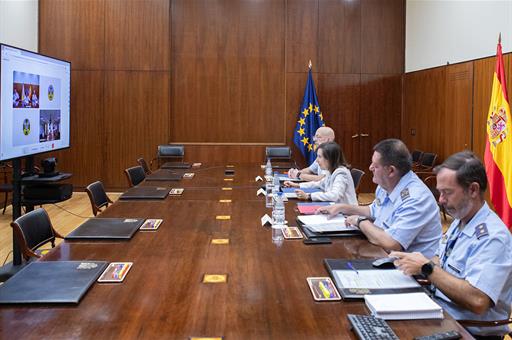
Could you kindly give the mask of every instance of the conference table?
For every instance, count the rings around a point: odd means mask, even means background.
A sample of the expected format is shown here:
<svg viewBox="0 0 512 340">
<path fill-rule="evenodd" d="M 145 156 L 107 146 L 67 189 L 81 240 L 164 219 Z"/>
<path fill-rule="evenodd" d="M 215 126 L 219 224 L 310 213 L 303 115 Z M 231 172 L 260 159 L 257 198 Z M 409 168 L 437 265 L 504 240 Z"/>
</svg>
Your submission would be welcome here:
<svg viewBox="0 0 512 340">
<path fill-rule="evenodd" d="M 194 177 L 176 182 L 145 182 L 140 185 L 163 186 L 186 189 L 181 196 L 170 196 L 163 200 L 119 200 L 102 213 L 100 217 L 145 218 L 160 218 L 164 221 L 156 232 L 137 232 L 130 241 L 64 241 L 45 256 L 42 261 L 77 260 L 129 261 L 135 263 L 122 283 L 94 283 L 78 305 L 0 305 L 0 337 L 14 339 L 47 338 L 96 338 L 188 339 L 192 337 L 221 337 L 227 339 L 356 339 L 347 319 L 346 314 L 370 314 L 362 301 L 314 302 L 305 278 L 315 276 L 329 276 L 323 264 L 324 258 L 377 258 L 387 255 L 382 249 L 372 245 L 363 237 L 333 239 L 333 244 L 317 245 L 306 245 L 300 240 L 272 241 L 270 228 L 261 226 L 260 217 L 272 211 L 265 207 L 264 196 L 256 196 L 256 191 L 264 182 L 255 182 L 255 177 L 264 173 L 259 165 L 234 165 L 235 176 L 225 176 L 226 165 L 204 165 L 183 171 L 196 173 Z M 455 329 L 468 339 L 473 337 L 446 313 L 443 320 L 387 321 L 401 340 Z M 286 216 L 291 225 L 295 225 L 296 201 L 291 200 L 286 203 Z M 204 274 L 227 275 L 225 283 L 202 283 Z M 212 239 L 229 239 L 229 244 L 212 244 Z"/>
</svg>

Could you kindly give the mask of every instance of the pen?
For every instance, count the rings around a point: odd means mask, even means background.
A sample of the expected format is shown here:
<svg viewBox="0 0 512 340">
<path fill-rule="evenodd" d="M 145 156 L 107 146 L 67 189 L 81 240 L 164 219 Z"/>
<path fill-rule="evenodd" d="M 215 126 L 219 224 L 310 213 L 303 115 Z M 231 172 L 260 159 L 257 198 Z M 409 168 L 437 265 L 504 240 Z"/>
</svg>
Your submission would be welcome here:
<svg viewBox="0 0 512 340">
<path fill-rule="evenodd" d="M 353 266 L 351 262 L 347 262 L 347 267 L 350 269 L 355 271 L 358 276 L 359 274 L 359 273 L 355 267 Z"/>
</svg>

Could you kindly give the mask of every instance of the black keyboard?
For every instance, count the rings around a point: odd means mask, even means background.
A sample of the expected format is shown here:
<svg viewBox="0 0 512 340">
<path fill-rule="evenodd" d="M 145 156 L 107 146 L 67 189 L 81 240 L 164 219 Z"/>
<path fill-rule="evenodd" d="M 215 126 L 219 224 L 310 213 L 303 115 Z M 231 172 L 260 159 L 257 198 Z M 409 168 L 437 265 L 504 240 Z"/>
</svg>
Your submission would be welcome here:
<svg viewBox="0 0 512 340">
<path fill-rule="evenodd" d="M 363 340 L 367 340 L 382 339 L 382 340 L 389 339 L 397 340 L 399 339 L 393 331 L 386 322 L 385 320 L 372 316 L 366 315 L 362 315 L 348 314 L 347 317 L 351 325 L 353 330 L 359 339 Z"/>
</svg>

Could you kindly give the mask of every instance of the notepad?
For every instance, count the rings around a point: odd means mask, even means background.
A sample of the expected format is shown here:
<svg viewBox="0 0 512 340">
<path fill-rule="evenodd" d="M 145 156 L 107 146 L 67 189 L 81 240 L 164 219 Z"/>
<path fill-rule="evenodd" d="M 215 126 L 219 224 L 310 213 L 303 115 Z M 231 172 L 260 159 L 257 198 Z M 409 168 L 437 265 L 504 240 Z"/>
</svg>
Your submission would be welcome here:
<svg viewBox="0 0 512 340">
<path fill-rule="evenodd" d="M 417 293 L 391 294 L 365 295 L 364 298 L 366 304 L 374 316 L 387 320 L 399 320 L 422 319 L 443 319 L 443 309 L 422 291 Z"/>
<path fill-rule="evenodd" d="M 327 215 L 302 215 L 298 216 L 298 220 L 307 228 L 314 232 L 320 233 L 325 232 L 351 231 L 358 230 L 355 226 L 345 226 L 345 217 L 341 215 L 337 216 L 333 218 L 329 219 Z"/>
<path fill-rule="evenodd" d="M 297 194 L 296 194 L 295 190 L 300 190 L 306 193 L 310 193 L 309 194 L 317 192 L 321 192 L 321 190 L 317 188 L 283 188 L 281 189 L 284 194 L 285 197 L 290 198 L 297 198 Z"/>
<path fill-rule="evenodd" d="M 375 269 L 365 270 L 358 270 L 357 272 L 348 269 L 346 270 L 334 270 L 333 273 L 335 280 L 342 288 L 369 289 L 396 289 L 420 287 L 420 285 L 410 276 L 404 274 L 398 270 L 379 270 Z"/>
</svg>

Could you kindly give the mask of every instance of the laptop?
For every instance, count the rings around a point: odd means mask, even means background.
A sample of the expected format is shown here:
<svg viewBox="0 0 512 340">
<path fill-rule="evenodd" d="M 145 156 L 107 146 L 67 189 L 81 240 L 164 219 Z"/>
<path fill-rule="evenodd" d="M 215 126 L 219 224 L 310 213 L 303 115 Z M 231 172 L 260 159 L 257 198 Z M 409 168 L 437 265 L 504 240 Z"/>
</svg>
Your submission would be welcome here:
<svg viewBox="0 0 512 340">
<path fill-rule="evenodd" d="M 178 162 L 166 162 L 160 167 L 163 169 L 186 169 L 191 168 L 191 164 L 190 163 Z"/>
<path fill-rule="evenodd" d="M 144 219 L 124 218 L 91 218 L 84 222 L 65 237 L 66 240 L 97 239 L 130 239 L 144 222 Z"/>
<path fill-rule="evenodd" d="M 182 179 L 183 175 L 167 169 L 160 169 L 146 176 L 145 180 L 148 181 L 178 181 Z"/>
</svg>

